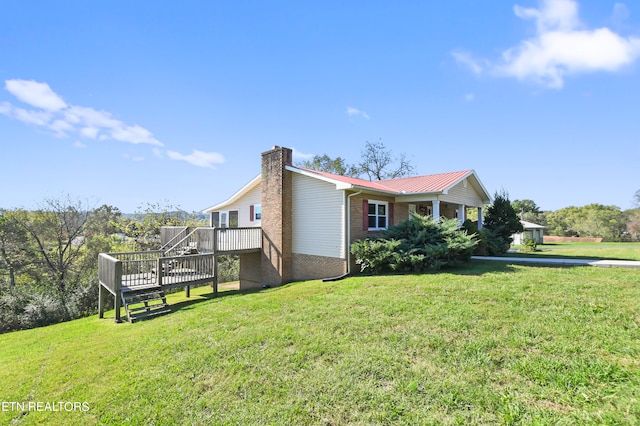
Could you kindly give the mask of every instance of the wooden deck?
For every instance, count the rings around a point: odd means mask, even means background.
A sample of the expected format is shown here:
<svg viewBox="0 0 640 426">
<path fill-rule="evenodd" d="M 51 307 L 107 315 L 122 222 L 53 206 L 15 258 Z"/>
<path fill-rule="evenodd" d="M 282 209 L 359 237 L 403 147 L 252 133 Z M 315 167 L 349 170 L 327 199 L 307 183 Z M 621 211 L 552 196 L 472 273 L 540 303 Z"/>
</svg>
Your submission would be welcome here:
<svg viewBox="0 0 640 426">
<path fill-rule="evenodd" d="M 200 285 L 198 284 L 213 282 L 215 277 L 213 273 L 201 272 L 186 268 L 170 270 L 162 278 L 162 283 L 158 284 L 154 273 L 150 278 L 149 274 L 138 274 L 124 275 L 122 278 L 123 284 L 121 288 L 122 292 L 130 291 L 147 287 L 156 287 L 159 285 L 165 288 L 180 287 L 187 285 Z"/>
<path fill-rule="evenodd" d="M 217 296 L 217 257 L 221 255 L 236 254 L 260 251 L 262 247 L 262 234 L 260 228 L 227 228 L 223 229 L 199 227 L 189 232 L 181 232 L 159 250 L 134 252 L 100 253 L 98 260 L 99 290 L 99 316 L 103 319 L 105 290 L 114 295 L 115 321 L 120 323 L 120 308 L 125 299 L 124 294 L 149 288 L 158 288 L 162 289 L 182 287 L 187 287 L 187 295 L 191 286 L 211 283 Z"/>
</svg>

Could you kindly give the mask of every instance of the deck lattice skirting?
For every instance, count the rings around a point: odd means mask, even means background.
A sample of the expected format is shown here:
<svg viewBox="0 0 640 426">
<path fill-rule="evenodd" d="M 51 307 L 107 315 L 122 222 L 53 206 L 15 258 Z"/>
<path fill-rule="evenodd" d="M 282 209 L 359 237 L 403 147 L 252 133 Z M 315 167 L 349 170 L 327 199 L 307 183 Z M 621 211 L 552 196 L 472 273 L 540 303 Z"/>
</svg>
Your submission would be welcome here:
<svg viewBox="0 0 640 426">
<path fill-rule="evenodd" d="M 215 296 L 217 294 L 218 286 L 217 255 L 239 254 L 260 251 L 262 247 L 262 228 L 218 228 L 200 227 L 187 232 L 170 235 L 171 239 L 163 245 L 162 250 L 132 252 L 100 253 L 98 257 L 99 299 L 99 317 L 104 318 L 104 302 L 107 291 L 114 296 L 115 322 L 121 322 L 120 311 L 123 303 L 128 304 L 126 294 L 143 290 L 163 291 L 169 288 L 186 287 L 188 296 L 190 287 L 212 282 Z M 139 309 L 148 315 L 152 310 Z M 142 303 L 146 306 L 147 302 L 136 299 L 137 303 Z M 130 309 L 126 306 L 128 314 Z"/>
</svg>

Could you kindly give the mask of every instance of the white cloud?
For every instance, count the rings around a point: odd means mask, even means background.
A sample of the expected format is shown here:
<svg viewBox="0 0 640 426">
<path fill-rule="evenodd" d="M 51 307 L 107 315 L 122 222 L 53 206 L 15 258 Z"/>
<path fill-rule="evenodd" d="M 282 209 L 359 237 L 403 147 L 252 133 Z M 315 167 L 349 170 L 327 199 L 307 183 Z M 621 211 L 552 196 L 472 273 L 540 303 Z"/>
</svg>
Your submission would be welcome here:
<svg viewBox="0 0 640 426">
<path fill-rule="evenodd" d="M 190 154 L 185 155 L 175 151 L 167 150 L 167 156 L 171 159 L 185 161 L 195 166 L 215 169 L 215 165 L 220 164 L 225 162 L 225 159 L 222 154 L 215 152 L 206 152 L 195 150 Z"/>
<path fill-rule="evenodd" d="M 57 111 L 66 107 L 67 105 L 57 94 L 53 92 L 47 83 L 42 83 L 31 80 L 25 80 L 16 79 L 5 81 L 5 89 L 21 101 L 31 106 L 51 111 Z"/>
<path fill-rule="evenodd" d="M 129 125 L 113 117 L 110 112 L 94 109 L 90 107 L 66 104 L 47 84 L 28 80 L 5 80 L 5 88 L 19 100 L 33 108 L 27 109 L 15 106 L 7 102 L 0 103 L 0 114 L 4 115 L 30 125 L 41 127 L 49 130 L 59 137 L 65 137 L 72 133 L 76 133 L 83 138 L 105 140 L 114 140 L 136 144 L 148 144 L 156 146 L 164 145 L 154 137 L 150 131 L 138 125 Z"/>
<path fill-rule="evenodd" d="M 48 130 L 58 137 L 66 137 L 75 134 L 83 140 L 98 140 L 103 141 L 112 140 L 136 144 L 147 144 L 155 147 L 151 149 L 155 157 L 164 158 L 164 152 L 159 148 L 165 146 L 149 130 L 136 124 L 132 125 L 127 124 L 116 118 L 108 111 L 94 109 L 90 107 L 68 104 L 50 88 L 48 84 L 29 80 L 14 79 L 5 81 L 5 88 L 20 101 L 27 104 L 29 108 L 18 107 L 8 102 L 0 102 L 0 114 L 27 124 Z M 224 163 L 225 159 L 222 154 L 215 152 L 206 152 L 195 150 L 190 154 L 182 154 L 178 152 L 166 150 L 166 154 L 170 159 L 185 161 L 196 166 L 214 169 L 216 165 Z M 125 154 L 124 157 L 131 161 L 143 161 L 144 157 Z M 85 148 L 87 144 L 77 139 L 72 145 L 77 148 Z M 357 112 L 364 117 L 368 118 L 365 112 Z"/>
<path fill-rule="evenodd" d="M 518 46 L 505 50 L 502 55 L 502 62 L 487 66 L 492 75 L 514 77 L 523 81 L 531 81 L 552 88 L 561 89 L 566 76 L 580 73 L 604 71 L 616 71 L 634 62 L 640 55 L 640 38 L 621 36 L 607 28 L 587 29 L 580 21 L 578 15 L 578 3 L 574 0 L 544 0 L 539 9 L 514 6 L 514 13 L 522 19 L 532 19 L 536 21 L 536 36 L 522 41 Z M 470 68 L 478 75 L 485 69 L 469 55 L 456 51 L 451 53 L 458 62 Z"/>
<path fill-rule="evenodd" d="M 465 66 L 471 70 L 475 74 L 479 74 L 483 72 L 485 67 L 480 60 L 474 59 L 470 53 L 462 49 L 458 49 L 451 52 L 452 56 L 461 64 Z"/>
<path fill-rule="evenodd" d="M 138 125 L 130 126 L 123 125 L 111 129 L 110 134 L 111 138 L 116 140 L 138 144 L 142 143 L 146 144 L 150 144 L 158 146 L 162 146 L 162 143 L 155 139 L 150 131 Z"/>
<path fill-rule="evenodd" d="M 627 6 L 623 3 L 615 3 L 611 19 L 614 25 L 619 26 L 623 25 L 625 21 L 629 18 L 630 12 Z"/>
<path fill-rule="evenodd" d="M 99 131 L 99 129 L 95 127 L 83 127 L 79 129 L 79 132 L 83 138 L 96 139 Z"/>
<path fill-rule="evenodd" d="M 136 162 L 141 162 L 145 160 L 144 157 L 140 156 L 132 156 L 128 154 L 123 154 L 123 157 L 131 161 Z"/>
<path fill-rule="evenodd" d="M 360 116 L 368 120 L 370 119 L 370 117 L 366 112 L 362 111 L 357 108 L 348 106 L 346 110 L 347 115 L 351 117 L 352 116 Z"/>
<path fill-rule="evenodd" d="M 52 116 L 51 112 L 45 111 L 28 110 L 17 107 L 5 102 L 0 109 L 0 113 L 1 113 L 11 118 L 16 119 L 27 124 L 39 126 L 48 126 L 51 120 Z"/>
<path fill-rule="evenodd" d="M 309 154 L 303 153 L 294 148 L 293 151 L 293 158 L 300 160 L 306 160 L 310 159 L 314 157 L 314 154 Z"/>
</svg>

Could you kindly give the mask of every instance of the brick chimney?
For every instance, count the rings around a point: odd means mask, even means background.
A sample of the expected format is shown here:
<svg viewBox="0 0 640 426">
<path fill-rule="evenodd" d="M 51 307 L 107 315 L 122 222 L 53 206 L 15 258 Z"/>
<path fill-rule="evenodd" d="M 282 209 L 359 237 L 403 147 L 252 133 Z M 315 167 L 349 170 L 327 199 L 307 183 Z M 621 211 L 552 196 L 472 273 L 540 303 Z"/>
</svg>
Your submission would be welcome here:
<svg viewBox="0 0 640 426">
<path fill-rule="evenodd" d="M 264 284 L 276 286 L 291 281 L 292 261 L 292 178 L 291 173 L 284 168 L 288 165 L 292 165 L 292 149 L 275 146 L 270 150 L 262 154 L 262 190 L 261 194 L 262 214 L 261 224 L 263 235 L 263 247 L 261 263 L 262 280 Z"/>
</svg>

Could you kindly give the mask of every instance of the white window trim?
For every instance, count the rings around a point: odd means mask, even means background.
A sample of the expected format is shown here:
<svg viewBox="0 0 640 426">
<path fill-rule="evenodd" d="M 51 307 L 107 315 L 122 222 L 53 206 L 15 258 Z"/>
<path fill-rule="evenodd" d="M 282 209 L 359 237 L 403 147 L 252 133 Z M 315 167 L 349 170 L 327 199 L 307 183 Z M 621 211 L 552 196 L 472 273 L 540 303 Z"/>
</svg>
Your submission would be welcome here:
<svg viewBox="0 0 640 426">
<path fill-rule="evenodd" d="M 261 204 L 259 203 L 253 205 L 253 216 L 252 221 L 261 221 L 262 213 Z"/>
<path fill-rule="evenodd" d="M 221 210 L 217 212 L 218 214 L 218 227 L 221 228 L 229 228 L 230 226 L 230 213 L 234 211 L 237 215 L 239 213 L 238 209 L 234 209 L 232 210 Z M 225 220 L 223 223 L 222 219 L 224 215 Z"/>
<path fill-rule="evenodd" d="M 375 208 L 376 214 L 375 213 L 376 221 L 376 227 L 368 227 L 368 231 L 373 231 L 384 230 L 388 229 L 389 223 L 389 202 L 385 201 L 375 200 L 368 200 L 368 205 L 372 205 L 372 204 L 376 205 L 376 210 Z M 385 216 L 384 214 L 386 225 L 385 227 L 377 227 L 379 217 L 377 213 L 378 211 L 377 205 L 385 205 Z M 372 215 L 367 214 L 367 221 Z"/>
</svg>

